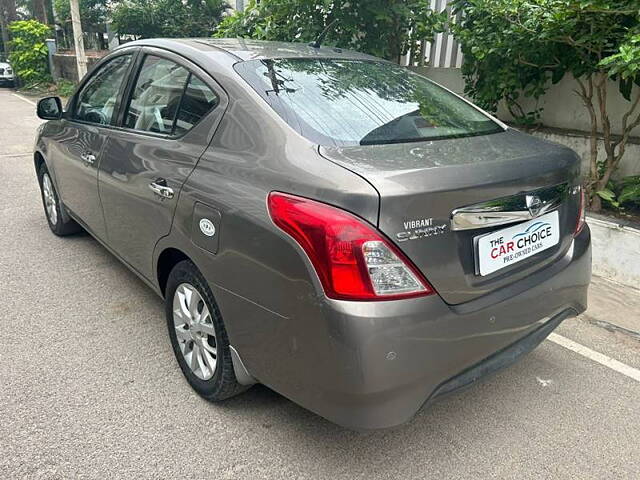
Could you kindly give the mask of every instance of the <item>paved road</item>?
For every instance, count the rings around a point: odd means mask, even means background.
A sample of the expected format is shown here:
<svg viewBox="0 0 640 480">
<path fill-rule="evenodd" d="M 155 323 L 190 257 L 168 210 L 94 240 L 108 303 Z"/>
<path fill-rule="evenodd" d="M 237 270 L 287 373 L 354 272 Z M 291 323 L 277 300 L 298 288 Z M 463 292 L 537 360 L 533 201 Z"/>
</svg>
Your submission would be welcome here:
<svg viewBox="0 0 640 480">
<path fill-rule="evenodd" d="M 0 89 L 0 298 L 0 479 L 45 478 L 286 478 L 368 479 L 423 478 L 639 478 L 640 466 L 640 382 L 549 341 L 511 368 L 474 387 L 420 412 L 410 424 L 393 430 L 365 433 L 345 431 L 260 385 L 223 404 L 213 405 L 196 396 L 182 379 L 166 335 L 161 300 L 88 235 L 60 239 L 49 233 L 40 203 L 30 152 L 37 121 L 32 104 Z M 564 322 L 558 334 L 640 369 L 640 340 L 595 326 L 591 310 L 581 318 Z M 590 296 L 598 311 L 637 317 L 639 310 L 624 307 L 640 300 L 637 292 L 613 287 L 599 280 Z M 615 292 L 599 298 L 599 291 L 606 288 Z"/>
</svg>

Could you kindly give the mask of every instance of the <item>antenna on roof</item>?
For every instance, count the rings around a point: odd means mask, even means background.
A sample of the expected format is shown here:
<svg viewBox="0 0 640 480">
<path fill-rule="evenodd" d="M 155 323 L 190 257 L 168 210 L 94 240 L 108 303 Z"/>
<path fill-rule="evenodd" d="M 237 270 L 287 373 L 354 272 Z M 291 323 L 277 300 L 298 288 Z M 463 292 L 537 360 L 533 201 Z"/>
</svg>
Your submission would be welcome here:
<svg viewBox="0 0 640 480">
<path fill-rule="evenodd" d="M 309 47 L 310 46 L 314 48 L 320 48 L 322 42 L 328 33 L 337 21 L 337 19 L 335 19 L 329 23 L 322 31 L 318 36 L 313 42 L 309 43 Z"/>
</svg>

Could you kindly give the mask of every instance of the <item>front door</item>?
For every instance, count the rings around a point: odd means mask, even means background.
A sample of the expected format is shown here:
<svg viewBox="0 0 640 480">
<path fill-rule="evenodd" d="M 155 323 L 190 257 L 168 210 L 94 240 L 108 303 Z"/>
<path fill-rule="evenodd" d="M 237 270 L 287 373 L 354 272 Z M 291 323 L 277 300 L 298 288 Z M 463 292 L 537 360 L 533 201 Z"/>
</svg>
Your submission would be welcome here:
<svg viewBox="0 0 640 480">
<path fill-rule="evenodd" d="M 102 152 L 105 145 L 110 126 L 115 119 L 116 107 L 132 61 L 132 53 L 117 56 L 99 67 L 84 84 L 72 105 L 69 117 L 62 122 L 62 127 L 52 142 L 50 155 L 53 160 L 56 178 L 62 200 L 66 207 L 98 237 L 105 238 L 105 226 L 97 188 L 97 174 Z"/>
<path fill-rule="evenodd" d="M 112 131 L 104 150 L 99 173 L 99 191 L 105 217 L 109 245 L 131 266 L 148 279 L 153 279 L 152 260 L 155 245 L 159 239 L 169 233 L 180 189 L 208 145 L 223 110 L 221 99 L 223 94 L 203 81 L 206 75 L 176 55 L 145 48 L 144 58 L 130 94 L 130 100 L 120 120 L 120 128 Z"/>
</svg>

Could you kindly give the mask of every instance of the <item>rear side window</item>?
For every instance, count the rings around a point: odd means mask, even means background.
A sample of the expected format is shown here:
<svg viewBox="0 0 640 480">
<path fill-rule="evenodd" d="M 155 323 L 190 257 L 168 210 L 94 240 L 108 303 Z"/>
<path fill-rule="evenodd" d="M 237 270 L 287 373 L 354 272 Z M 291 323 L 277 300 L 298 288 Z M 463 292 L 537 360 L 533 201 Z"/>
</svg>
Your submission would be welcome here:
<svg viewBox="0 0 640 480">
<path fill-rule="evenodd" d="M 139 73 L 124 120 L 124 126 L 132 129 L 168 135 L 182 135 L 195 126 L 202 117 L 218 104 L 219 97 L 201 80 L 184 67 L 170 60 L 152 55 L 148 55 L 145 59 Z"/>
<path fill-rule="evenodd" d="M 114 58 L 103 65 L 88 79 L 77 98 L 75 112 L 73 118 L 83 121 L 105 125 L 112 124 L 114 111 L 120 90 L 124 82 L 132 58 L 132 54 L 125 54 Z"/>
<path fill-rule="evenodd" d="M 138 76 L 125 117 L 125 127 L 138 130 L 166 134 L 172 134 L 174 122 L 189 74 L 188 70 L 172 61 L 149 54 L 145 59 Z"/>
<path fill-rule="evenodd" d="M 219 97 L 199 78 L 192 74 L 184 94 L 177 117 L 175 127 L 175 134 L 180 135 L 192 128 L 203 117 L 211 110 L 217 106 L 219 102 Z"/>
<path fill-rule="evenodd" d="M 502 131 L 501 127 L 480 111 L 426 78 L 407 69 L 384 62 L 359 60 L 294 58 L 284 59 L 252 60 L 236 64 L 234 68 L 271 106 L 289 125 L 307 138 L 321 145 L 339 146 L 398 143 L 488 134 Z"/>
</svg>

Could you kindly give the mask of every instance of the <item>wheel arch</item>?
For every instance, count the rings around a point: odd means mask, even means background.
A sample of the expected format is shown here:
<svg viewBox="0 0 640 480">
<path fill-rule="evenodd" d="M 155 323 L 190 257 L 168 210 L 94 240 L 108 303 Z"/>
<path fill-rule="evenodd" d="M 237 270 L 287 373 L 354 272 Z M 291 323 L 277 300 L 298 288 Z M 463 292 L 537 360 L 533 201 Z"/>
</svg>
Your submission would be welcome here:
<svg viewBox="0 0 640 480">
<path fill-rule="evenodd" d="M 46 164 L 45 159 L 43 155 L 40 151 L 35 151 L 34 154 L 34 165 L 36 173 L 40 171 L 39 170 L 42 164 Z"/>
<path fill-rule="evenodd" d="M 58 179 L 54 168 L 51 161 L 47 161 L 47 159 L 45 155 L 40 148 L 39 148 L 34 151 L 33 158 L 35 171 L 37 177 L 41 168 L 44 164 L 53 182 L 59 197 L 61 197 L 61 192 L 58 183 Z M 65 213 L 65 219 L 66 217 L 66 211 Z"/>
<path fill-rule="evenodd" d="M 169 275 L 172 269 L 181 261 L 188 260 L 195 264 L 189 256 L 180 249 L 172 247 L 167 247 L 159 254 L 156 266 L 156 278 L 160 292 L 164 299 L 165 295 L 166 287 Z"/>
<path fill-rule="evenodd" d="M 159 290 L 166 302 L 166 288 L 169 275 L 172 269 L 181 261 L 188 260 L 198 267 L 191 257 L 178 248 L 172 247 L 166 247 L 161 252 L 158 257 L 156 268 L 157 281 Z M 230 342 L 229 347 L 234 373 L 239 384 L 245 386 L 249 386 L 258 382 L 250 373 L 244 363 L 237 349 Z M 213 298 L 218 308 L 217 300 Z"/>
</svg>

